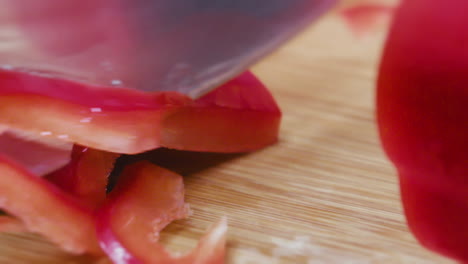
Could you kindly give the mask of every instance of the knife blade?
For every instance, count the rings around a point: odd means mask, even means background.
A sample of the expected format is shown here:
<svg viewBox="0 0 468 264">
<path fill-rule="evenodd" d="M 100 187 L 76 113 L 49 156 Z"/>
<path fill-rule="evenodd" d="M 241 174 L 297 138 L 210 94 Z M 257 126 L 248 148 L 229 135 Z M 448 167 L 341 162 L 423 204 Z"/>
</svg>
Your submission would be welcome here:
<svg viewBox="0 0 468 264">
<path fill-rule="evenodd" d="M 60 78 L 72 79 L 103 86 L 127 87 L 147 91 L 178 91 L 196 98 L 238 74 L 277 48 L 316 19 L 333 5 L 334 0 L 99 0 L 0 0 L 0 66 Z"/>
</svg>

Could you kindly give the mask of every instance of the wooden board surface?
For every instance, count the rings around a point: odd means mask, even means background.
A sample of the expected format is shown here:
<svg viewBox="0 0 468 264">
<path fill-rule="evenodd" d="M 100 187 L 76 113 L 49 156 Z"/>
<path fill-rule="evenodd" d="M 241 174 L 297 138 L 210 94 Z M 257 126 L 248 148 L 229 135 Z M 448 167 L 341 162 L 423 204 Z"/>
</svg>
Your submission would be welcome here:
<svg viewBox="0 0 468 264">
<path fill-rule="evenodd" d="M 174 250 L 189 250 L 210 224 L 225 214 L 230 219 L 228 263 L 308 263 L 343 264 L 352 263 L 453 263 L 427 251 L 418 245 L 407 229 L 402 212 L 394 170 L 383 154 L 378 142 L 373 109 L 375 71 L 385 32 L 384 28 L 358 39 L 337 14 L 331 14 L 276 53 L 255 67 L 254 71 L 272 90 L 284 113 L 280 142 L 272 147 L 247 155 L 198 155 L 170 152 L 161 153 L 162 163 L 184 173 L 186 181 L 187 199 L 194 211 L 193 217 L 173 224 L 164 231 L 162 241 Z M 37 236 L 25 235 L 0 235 L 0 263 L 92 263 L 88 258 L 69 256 Z"/>
</svg>

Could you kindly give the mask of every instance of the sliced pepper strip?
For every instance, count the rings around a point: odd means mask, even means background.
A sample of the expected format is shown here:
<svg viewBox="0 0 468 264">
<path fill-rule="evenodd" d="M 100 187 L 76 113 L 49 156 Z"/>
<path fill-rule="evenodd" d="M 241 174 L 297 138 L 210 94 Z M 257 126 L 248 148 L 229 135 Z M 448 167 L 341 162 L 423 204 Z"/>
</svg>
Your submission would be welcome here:
<svg viewBox="0 0 468 264">
<path fill-rule="evenodd" d="M 35 141 L 29 138 L 25 135 L 20 134 L 16 131 L 7 130 L 3 132 L 0 131 L 0 154 L 5 156 L 13 160 L 35 175 L 42 176 L 64 166 L 70 161 L 70 153 L 73 145 L 65 143 L 61 146 L 56 146 L 42 142 Z"/>
<path fill-rule="evenodd" d="M 10 214 L 21 220 L 29 231 L 38 233 L 49 239 L 68 252 L 75 254 L 89 253 L 92 254 L 102 254 L 96 239 L 95 226 L 95 220 L 91 211 L 82 206 L 72 198 L 45 180 L 30 173 L 14 162 L 0 155 L 0 207 Z"/>
<path fill-rule="evenodd" d="M 224 236 L 226 229 L 226 221 L 224 220 L 214 227 L 194 251 L 183 257 L 174 257 L 166 251 L 162 245 L 158 244 L 159 232 L 173 220 L 184 218 L 190 213 L 188 205 L 184 203 L 184 189 L 182 177 L 172 172 L 146 162 L 138 162 L 125 168 L 117 184 L 105 205 L 98 212 L 97 230 L 102 248 L 115 263 L 150 263 L 154 264 L 187 263 L 221 263 L 224 258 Z"/>
<path fill-rule="evenodd" d="M 14 217 L 6 215 L 2 215 L 1 217 L 0 215 L 0 232 L 7 233 L 17 233 L 26 232 L 28 231 L 26 227 L 22 221 Z"/>
<path fill-rule="evenodd" d="M 194 101 L 183 95 L 173 92 L 147 93 L 121 88 L 96 87 L 70 81 L 50 78 L 12 71 L 0 71 L 0 122 L 10 127 L 31 131 L 43 136 L 58 138 L 85 146 L 116 153 L 132 154 L 142 152 L 163 146 L 170 148 L 219 152 L 238 152 L 254 150 L 276 142 L 281 114 L 276 103 L 263 85 L 251 73 L 245 73 L 202 98 Z"/>
<path fill-rule="evenodd" d="M 49 181 L 53 182 L 63 190 L 72 195 L 87 205 L 92 209 L 98 208 L 106 200 L 106 190 L 108 183 L 108 178 L 114 167 L 114 164 L 119 156 L 119 154 L 102 151 L 76 145 L 74 145 L 70 163 L 63 168 L 50 174 L 46 177 Z"/>
<path fill-rule="evenodd" d="M 170 148 L 194 151 L 225 152 L 242 152 L 255 150 L 277 142 L 281 117 L 281 112 L 270 92 L 252 73 L 246 72 L 186 106 L 179 109 L 162 121 L 161 145 Z"/>
</svg>

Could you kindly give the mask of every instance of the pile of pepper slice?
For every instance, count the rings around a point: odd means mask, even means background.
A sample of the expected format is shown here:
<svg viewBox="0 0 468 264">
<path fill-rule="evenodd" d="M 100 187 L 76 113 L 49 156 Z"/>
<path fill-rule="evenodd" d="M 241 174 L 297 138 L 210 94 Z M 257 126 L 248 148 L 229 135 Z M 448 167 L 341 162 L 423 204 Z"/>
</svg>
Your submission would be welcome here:
<svg viewBox="0 0 468 264">
<path fill-rule="evenodd" d="M 222 263 L 224 258 L 224 246 L 227 221 L 224 217 L 208 231 L 194 250 L 182 256 L 173 256 L 158 243 L 159 232 L 172 221 L 188 217 L 191 213 L 189 206 L 184 202 L 184 188 L 182 176 L 146 161 L 141 161 L 127 166 L 118 177 L 115 187 L 108 194 L 109 176 L 118 157 L 123 154 L 135 154 L 162 147 L 180 150 L 227 153 L 252 151 L 277 142 L 281 113 L 269 91 L 249 72 L 244 73 L 197 100 L 193 100 L 181 94 L 173 92 L 148 93 L 122 88 L 92 86 L 67 80 L 50 78 L 12 70 L 0 71 L 0 122 L 2 129 L 0 133 L 0 208 L 7 212 L 0 220 L 0 231 L 29 231 L 39 233 L 72 254 L 90 254 L 99 258 L 106 255 L 116 263 Z"/>
</svg>

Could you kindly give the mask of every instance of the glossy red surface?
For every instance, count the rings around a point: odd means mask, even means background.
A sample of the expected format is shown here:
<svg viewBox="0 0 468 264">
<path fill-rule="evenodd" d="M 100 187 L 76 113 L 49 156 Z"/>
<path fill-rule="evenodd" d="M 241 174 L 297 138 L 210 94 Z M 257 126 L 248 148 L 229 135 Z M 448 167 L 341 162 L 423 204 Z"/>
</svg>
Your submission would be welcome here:
<svg viewBox="0 0 468 264">
<path fill-rule="evenodd" d="M 247 72 L 197 100 L 192 100 L 185 96 L 174 92 L 147 93 L 121 88 L 112 88 L 96 87 L 60 79 L 52 79 L 18 72 L 4 71 L 0 73 L 0 124 L 57 138 L 61 138 L 85 146 L 116 153 L 134 154 L 161 147 L 198 151 L 225 152 L 240 152 L 254 150 L 276 142 L 281 114 L 276 103 L 267 90 L 252 74 Z"/>
<path fill-rule="evenodd" d="M 140 263 L 159 263 L 163 264 L 178 263 L 214 263 L 223 263 L 224 255 L 224 234 L 226 230 L 226 223 L 223 221 L 212 229 L 193 252 L 181 257 L 172 256 L 162 245 L 158 244 L 159 232 L 172 221 L 187 217 L 190 213 L 188 205 L 184 201 L 184 188 L 182 176 L 147 162 L 139 162 L 126 167 L 105 205 L 98 212 L 97 230 L 102 248 L 115 263 L 135 264 Z"/>
<path fill-rule="evenodd" d="M 80 203 L 45 180 L 34 175 L 25 170 L 13 161 L 0 156 L 0 202 L 0 207 L 8 213 L 16 217 L 22 221 L 28 231 L 39 233 L 70 253 L 77 254 L 89 253 L 94 254 L 102 254 L 97 242 L 95 231 L 95 221 L 92 212 L 85 207 L 81 206 Z"/>
<path fill-rule="evenodd" d="M 468 93 L 468 52 L 466 48 L 468 41 L 468 17 L 465 12 L 468 8 L 468 2 L 461 0 L 438 1 L 434 0 L 406 0 L 398 12 L 385 49 L 378 82 L 377 103 L 377 113 L 381 139 L 386 152 L 397 168 L 400 176 L 403 202 L 407 219 L 412 231 L 422 244 L 433 250 L 461 261 L 468 262 Z"/>
<path fill-rule="evenodd" d="M 92 209 L 98 208 L 105 200 L 108 181 L 109 176 L 114 167 L 114 164 L 119 156 L 119 154 L 96 150 L 89 148 L 75 145 L 71 156 L 71 161 L 64 167 L 46 176 L 46 178 L 58 186 L 63 190 L 72 195 L 87 205 Z"/>
</svg>

